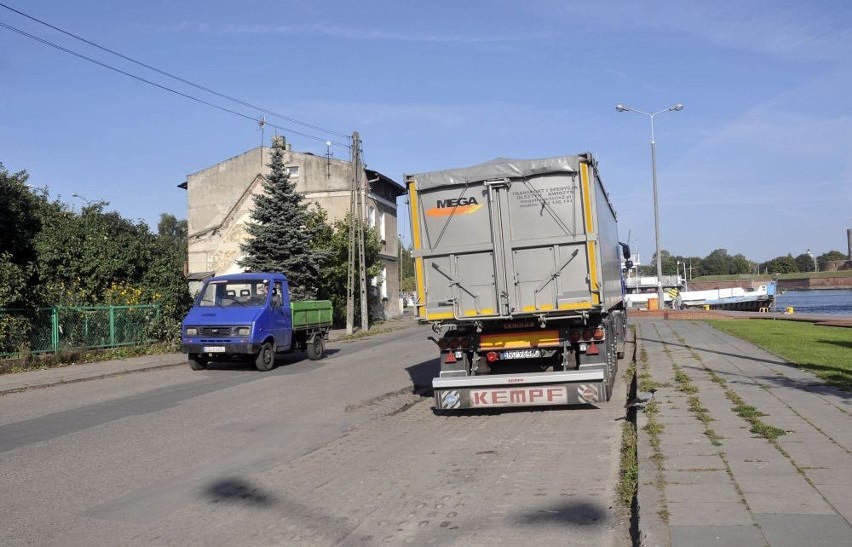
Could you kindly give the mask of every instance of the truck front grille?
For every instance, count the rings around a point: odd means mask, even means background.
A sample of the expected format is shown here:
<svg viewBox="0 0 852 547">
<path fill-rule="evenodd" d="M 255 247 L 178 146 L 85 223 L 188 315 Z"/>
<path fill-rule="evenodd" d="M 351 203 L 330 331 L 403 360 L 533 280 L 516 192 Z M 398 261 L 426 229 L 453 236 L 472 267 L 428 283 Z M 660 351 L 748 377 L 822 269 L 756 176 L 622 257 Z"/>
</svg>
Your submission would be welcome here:
<svg viewBox="0 0 852 547">
<path fill-rule="evenodd" d="M 200 327 L 199 331 L 201 336 L 231 336 L 233 331 L 234 327 L 228 326 L 211 326 L 207 327 Z"/>
</svg>

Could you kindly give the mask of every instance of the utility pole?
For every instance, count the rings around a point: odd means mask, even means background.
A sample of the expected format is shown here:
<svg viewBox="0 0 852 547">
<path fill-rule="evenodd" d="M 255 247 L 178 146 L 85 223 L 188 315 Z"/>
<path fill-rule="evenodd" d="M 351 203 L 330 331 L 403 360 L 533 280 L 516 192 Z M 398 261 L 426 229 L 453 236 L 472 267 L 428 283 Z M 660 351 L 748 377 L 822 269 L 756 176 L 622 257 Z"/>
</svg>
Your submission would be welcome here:
<svg viewBox="0 0 852 547">
<path fill-rule="evenodd" d="M 351 163 L 353 167 L 353 174 L 350 198 L 350 212 L 349 216 L 350 220 L 349 233 L 348 258 L 347 299 L 347 315 L 346 332 L 351 335 L 354 330 L 354 292 L 356 237 L 356 216 L 358 195 L 356 157 L 357 157 L 356 138 L 357 132 L 353 137 L 353 144 L 351 148 Z"/>
<path fill-rule="evenodd" d="M 363 177 L 363 166 L 361 162 L 361 144 L 358 132 L 354 132 L 352 138 L 352 157 L 353 175 L 350 202 L 350 220 L 347 295 L 347 334 L 351 334 L 354 330 L 354 307 L 356 251 L 360 294 L 361 316 L 361 330 L 365 331 L 369 329 L 369 316 L 365 257 L 364 224 L 366 205 L 366 198 Z"/>
<path fill-rule="evenodd" d="M 357 131 L 353 133 L 353 149 L 356 154 L 354 165 L 355 169 L 356 185 L 359 191 L 360 203 L 360 207 L 357 238 L 358 240 L 358 254 L 361 306 L 361 330 L 365 332 L 369 329 L 369 314 L 367 288 L 367 276 L 365 258 L 365 242 L 364 225 L 366 221 L 366 183 L 364 179 L 361 144 L 359 134 Z"/>
<path fill-rule="evenodd" d="M 397 300 L 401 302 L 400 312 L 404 315 L 405 303 L 405 299 L 402 292 L 403 270 L 403 248 L 402 235 L 398 234 L 398 251 L 399 256 L 398 269 L 398 298 Z"/>
</svg>

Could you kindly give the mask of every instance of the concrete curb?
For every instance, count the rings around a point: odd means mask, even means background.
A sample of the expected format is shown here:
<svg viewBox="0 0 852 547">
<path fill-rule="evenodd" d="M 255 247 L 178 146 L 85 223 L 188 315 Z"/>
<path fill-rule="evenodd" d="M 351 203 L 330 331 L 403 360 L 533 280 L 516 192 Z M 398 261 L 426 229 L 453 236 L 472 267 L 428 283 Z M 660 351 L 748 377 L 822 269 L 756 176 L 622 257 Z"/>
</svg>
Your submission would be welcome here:
<svg viewBox="0 0 852 547">
<path fill-rule="evenodd" d="M 661 513 L 665 507 L 662 498 L 663 494 L 657 486 L 659 481 L 664 479 L 651 457 L 654 452 L 650 442 L 650 437 L 645 430 L 648 420 L 644 412 L 639 412 L 637 416 L 637 436 L 638 468 L 637 504 L 639 535 L 639 545 L 650 547 L 671 547 L 669 525 L 662 520 Z"/>
</svg>

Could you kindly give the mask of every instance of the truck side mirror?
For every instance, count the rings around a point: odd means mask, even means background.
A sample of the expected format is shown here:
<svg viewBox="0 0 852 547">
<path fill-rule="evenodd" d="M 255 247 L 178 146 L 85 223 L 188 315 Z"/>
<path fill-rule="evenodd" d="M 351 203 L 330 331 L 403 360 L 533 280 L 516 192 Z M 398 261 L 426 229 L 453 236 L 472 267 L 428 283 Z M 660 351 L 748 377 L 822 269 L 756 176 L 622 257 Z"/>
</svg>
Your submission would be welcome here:
<svg viewBox="0 0 852 547">
<path fill-rule="evenodd" d="M 625 262 L 625 269 L 629 270 L 632 269 L 634 264 L 633 264 L 632 260 L 628 259 Z"/>
<path fill-rule="evenodd" d="M 622 247 L 623 257 L 625 259 L 630 259 L 631 255 L 631 253 L 630 248 L 628 244 L 618 242 L 620 243 L 618 244 Z"/>
</svg>

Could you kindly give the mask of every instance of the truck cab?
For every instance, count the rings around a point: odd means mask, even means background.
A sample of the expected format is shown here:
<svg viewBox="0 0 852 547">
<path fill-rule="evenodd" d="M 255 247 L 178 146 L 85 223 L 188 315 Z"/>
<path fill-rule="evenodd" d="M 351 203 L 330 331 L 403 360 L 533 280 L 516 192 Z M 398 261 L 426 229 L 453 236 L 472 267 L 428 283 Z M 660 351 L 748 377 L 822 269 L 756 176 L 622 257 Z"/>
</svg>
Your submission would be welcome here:
<svg viewBox="0 0 852 547">
<path fill-rule="evenodd" d="M 288 280 L 283 273 L 244 273 L 218 276 L 206 280 L 182 324 L 181 351 L 187 354 L 190 367 L 194 370 L 204 370 L 211 360 L 232 357 L 252 357 L 258 370 L 267 371 L 273 368 L 275 354 L 301 348 L 307 349 L 310 359 L 322 358 L 323 342 L 331 326 L 331 305 L 328 301 L 291 303 Z M 326 322 L 324 317 L 294 325 L 294 303 L 297 309 L 304 308 L 306 304 L 313 309 L 328 310 Z"/>
</svg>

